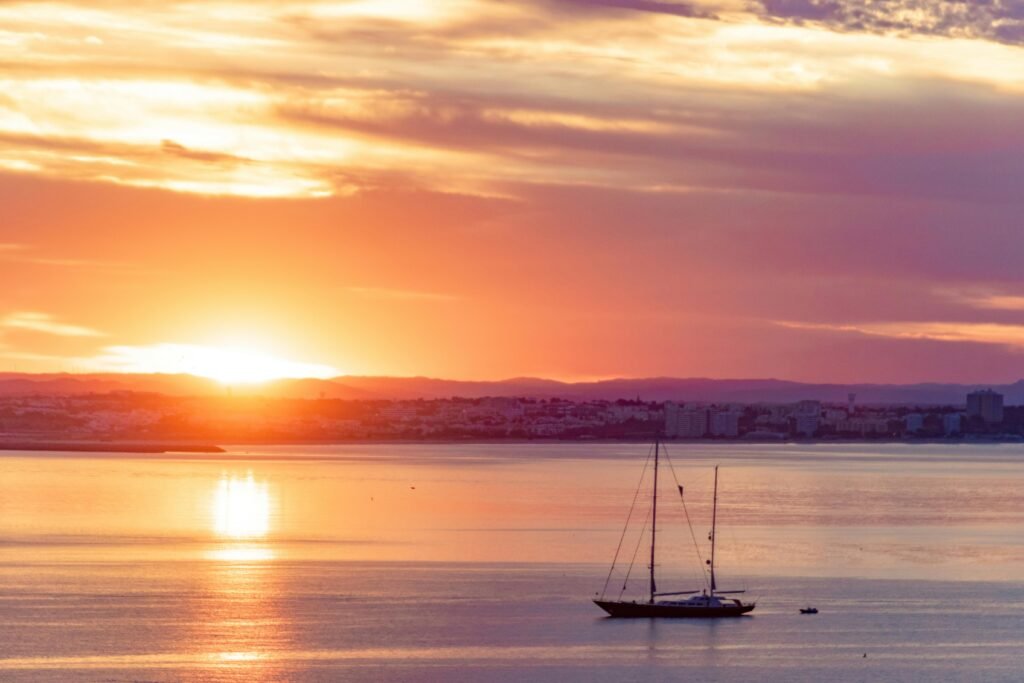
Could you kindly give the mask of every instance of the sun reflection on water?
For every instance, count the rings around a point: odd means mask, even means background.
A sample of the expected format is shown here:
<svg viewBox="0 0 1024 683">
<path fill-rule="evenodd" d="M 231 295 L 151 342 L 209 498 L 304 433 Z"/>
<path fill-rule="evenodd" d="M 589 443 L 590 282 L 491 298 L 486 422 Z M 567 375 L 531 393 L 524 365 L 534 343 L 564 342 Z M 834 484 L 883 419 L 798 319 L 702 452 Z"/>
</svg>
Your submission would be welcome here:
<svg viewBox="0 0 1024 683">
<path fill-rule="evenodd" d="M 235 547 L 231 543 L 211 555 L 229 561 L 208 563 L 203 567 L 204 587 L 193 600 L 194 616 L 189 622 L 188 647 L 204 660 L 209 677 L 202 680 L 241 681 L 248 683 L 269 683 L 288 679 L 282 676 L 280 657 L 293 648 L 293 635 L 289 619 L 282 611 L 280 598 L 281 568 L 276 562 L 250 561 L 273 557 L 270 551 L 250 542 L 242 542 Z"/>
<path fill-rule="evenodd" d="M 270 560 L 275 557 L 274 553 L 270 548 L 248 545 L 243 546 L 230 546 L 218 548 L 208 552 L 206 556 L 211 559 L 220 561 L 233 562 L 256 562 Z"/>
<path fill-rule="evenodd" d="M 235 539 L 254 539 L 266 536 L 270 527 L 270 495 L 266 482 L 257 482 L 251 472 L 244 478 L 224 474 L 219 481 L 214 500 L 214 528 L 218 535 Z"/>
<path fill-rule="evenodd" d="M 213 659 L 224 662 L 251 662 L 266 658 L 265 653 L 253 652 L 220 652 L 213 655 Z"/>
<path fill-rule="evenodd" d="M 281 612 L 279 600 L 280 566 L 274 561 L 276 553 L 270 537 L 277 502 L 267 478 L 257 477 L 251 470 L 244 473 L 222 472 L 211 495 L 212 531 L 218 541 L 203 554 L 211 561 L 204 566 L 205 585 L 194 602 L 195 614 L 189 636 L 190 647 L 205 657 L 213 680 L 265 683 L 282 680 L 278 658 L 291 647 L 292 634 L 287 620 Z"/>
</svg>

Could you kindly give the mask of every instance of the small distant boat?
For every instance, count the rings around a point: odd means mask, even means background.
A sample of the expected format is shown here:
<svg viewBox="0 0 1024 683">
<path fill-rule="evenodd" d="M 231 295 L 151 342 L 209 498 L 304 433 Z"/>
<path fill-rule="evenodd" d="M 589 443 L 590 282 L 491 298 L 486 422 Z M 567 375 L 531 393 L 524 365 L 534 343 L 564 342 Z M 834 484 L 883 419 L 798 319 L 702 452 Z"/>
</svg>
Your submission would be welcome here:
<svg viewBox="0 0 1024 683">
<path fill-rule="evenodd" d="M 706 562 L 710 569 L 706 587 L 701 590 L 658 592 L 655 574 L 656 533 L 658 492 L 658 474 L 660 445 L 656 440 L 654 451 L 653 491 L 651 513 L 651 530 L 649 596 L 646 602 L 615 600 L 606 600 L 602 597 L 593 601 L 613 618 L 649 618 L 654 617 L 677 618 L 710 618 L 737 617 L 752 611 L 755 607 L 755 602 L 745 603 L 738 599 L 721 596 L 744 593 L 744 590 L 719 591 L 716 584 L 715 571 L 715 538 L 717 511 L 717 497 L 718 467 L 715 468 L 712 526 L 709 538 L 711 545 L 710 559 Z M 660 597 L 691 596 L 684 599 L 658 600 Z M 679 493 L 682 498 L 683 487 L 679 486 Z"/>
<path fill-rule="evenodd" d="M 801 614 L 818 614 L 818 609 L 814 607 L 810 607 L 802 608 L 799 610 Z"/>
</svg>

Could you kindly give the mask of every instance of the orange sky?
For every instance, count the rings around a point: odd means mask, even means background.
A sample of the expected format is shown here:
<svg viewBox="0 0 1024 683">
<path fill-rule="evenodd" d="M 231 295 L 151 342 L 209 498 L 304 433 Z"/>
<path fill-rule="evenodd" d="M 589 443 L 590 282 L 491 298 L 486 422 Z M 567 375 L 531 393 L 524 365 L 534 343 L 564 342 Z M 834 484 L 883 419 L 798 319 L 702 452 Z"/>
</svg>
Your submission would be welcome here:
<svg viewBox="0 0 1024 683">
<path fill-rule="evenodd" d="M 1010 380 L 1020 377 L 1024 330 L 1020 179 L 1024 177 L 1024 19 L 1002 4 L 886 0 L 868 5 L 850 0 L 497 0 L 199 3 L 98 1 L 0 3 L 0 369 L 22 371 L 199 370 L 231 362 L 204 349 L 240 349 L 277 374 L 418 374 L 468 379 L 539 375 L 565 379 L 653 375 L 785 378 L 822 381 Z"/>
</svg>

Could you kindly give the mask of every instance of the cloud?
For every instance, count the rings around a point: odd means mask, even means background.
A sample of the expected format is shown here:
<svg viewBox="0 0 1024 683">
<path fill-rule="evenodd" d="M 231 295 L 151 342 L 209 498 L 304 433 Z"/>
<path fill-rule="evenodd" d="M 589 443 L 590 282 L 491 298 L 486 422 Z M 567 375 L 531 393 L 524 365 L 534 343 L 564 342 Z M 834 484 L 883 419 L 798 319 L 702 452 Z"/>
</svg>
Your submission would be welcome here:
<svg viewBox="0 0 1024 683">
<path fill-rule="evenodd" d="M 962 289 L 943 287 L 936 288 L 935 293 L 938 297 L 988 314 L 1001 311 L 1024 311 L 1024 295 L 994 291 L 983 286 L 977 286 L 967 289 Z"/>
<path fill-rule="evenodd" d="M 1024 296 L 1014 295 L 991 295 L 989 296 L 975 299 L 971 302 L 980 308 L 991 309 L 1019 311 L 1024 311 Z"/>
<path fill-rule="evenodd" d="M 346 287 L 346 291 L 360 296 L 373 299 L 408 301 L 432 301 L 436 302 L 457 301 L 462 297 L 450 294 L 426 291 L 370 287 L 353 287 Z"/>
<path fill-rule="evenodd" d="M 942 47 L 877 31 L 856 33 L 855 3 L 776 0 L 754 8 L 740 0 L 691 2 L 662 0 L 538 0 L 522 3 L 461 0 L 457 3 L 420 3 L 396 13 L 393 3 L 236 3 L 219 0 L 199 18 L 194 3 L 0 4 L 0 19 L 20 46 L 1 53 L 0 133 L 9 169 L 40 175 L 214 195 L 313 197 L 377 188 L 390 181 L 443 191 L 488 194 L 511 182 L 634 188 L 702 187 L 809 193 L 885 194 L 1001 201 L 1018 195 L 1013 179 L 1020 170 L 1019 102 L 1005 93 L 1023 87 L 1024 55 L 953 28 Z M 883 3 L 864 10 L 900 17 L 938 12 L 949 26 L 1012 21 L 1013 12 L 996 1 L 979 15 L 965 3 Z M 82 35 L 104 37 L 103 50 L 82 43 Z"/>
<path fill-rule="evenodd" d="M 715 18 L 715 9 L 724 3 L 718 2 L 689 2 L 677 0 L 541 0 L 541 4 L 567 12 L 590 12 L 615 10 L 624 11 L 647 12 L 682 17 Z"/>
<path fill-rule="evenodd" d="M 0 357 L 10 360 L 23 361 L 27 361 L 35 363 L 46 363 L 52 365 L 62 365 L 68 362 L 68 358 L 63 356 L 17 351 L 0 350 Z M 0 344 L 0 349 L 5 348 Z"/>
<path fill-rule="evenodd" d="M 860 0 L 759 0 L 764 16 L 774 19 L 799 23 L 817 23 L 834 30 L 882 33 L 898 33 L 979 39 L 1018 44 L 1024 39 L 1024 5 L 1015 0 L 877 0 L 870 2 Z"/>
<path fill-rule="evenodd" d="M 121 262 L 87 258 L 77 258 L 40 255 L 36 246 L 22 243 L 0 244 L 0 262 L 20 263 L 61 268 L 114 270 L 128 271 L 139 270 L 133 264 Z"/>
<path fill-rule="evenodd" d="M 0 327 L 11 330 L 20 330 L 65 337 L 95 337 L 106 336 L 101 332 L 87 327 L 59 322 L 49 314 L 37 312 L 18 312 L 11 314 L 0 320 Z"/>
<path fill-rule="evenodd" d="M 777 325 L 791 329 L 827 331 L 908 340 L 922 340 L 963 343 L 994 344 L 1024 350 L 1024 324 L 894 321 L 848 324 L 836 324 L 777 321 Z"/>
<path fill-rule="evenodd" d="M 188 148 L 172 140 L 162 139 L 160 145 L 161 151 L 167 154 L 178 157 L 191 160 L 217 164 L 226 164 L 231 165 L 243 163 L 251 163 L 252 160 L 234 155 L 214 152 L 199 151 Z"/>
</svg>

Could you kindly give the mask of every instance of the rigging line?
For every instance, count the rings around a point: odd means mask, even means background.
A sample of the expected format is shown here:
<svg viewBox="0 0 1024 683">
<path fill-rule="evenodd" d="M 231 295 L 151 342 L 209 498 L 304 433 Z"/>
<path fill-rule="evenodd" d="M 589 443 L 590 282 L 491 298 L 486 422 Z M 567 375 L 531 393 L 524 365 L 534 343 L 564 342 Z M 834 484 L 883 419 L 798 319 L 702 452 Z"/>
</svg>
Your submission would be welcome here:
<svg viewBox="0 0 1024 683">
<path fill-rule="evenodd" d="M 745 547 L 739 542 L 739 538 L 734 531 L 734 525 L 728 525 L 725 527 L 727 536 L 728 546 L 734 548 L 740 548 Z M 745 590 L 747 587 L 748 576 L 741 574 L 735 575 L 733 581 L 736 583 L 741 583 Z"/>
<path fill-rule="evenodd" d="M 617 546 L 614 557 L 601 593 L 601 599 L 603 600 L 614 571 L 619 554 L 621 550 L 638 497 L 653 453 L 653 446 L 649 451 L 648 455 L 641 473 L 640 480 L 636 489 L 629 513 Z"/>
<path fill-rule="evenodd" d="M 700 549 L 685 502 L 682 485 L 680 485 L 674 469 L 674 465 L 668 453 L 667 449 L 663 448 L 665 457 L 669 464 L 669 468 L 679 492 L 680 498 L 689 530 L 696 552 L 701 574 L 706 584 L 708 583 L 708 572 L 703 558 Z"/>
<path fill-rule="evenodd" d="M 619 594 L 619 599 L 620 601 L 627 587 L 629 578 L 637 556 L 640 545 L 644 538 L 647 526 L 651 519 L 652 508 L 648 508 L 644 523 L 637 541 L 631 561 L 624 579 L 622 588 Z"/>
<path fill-rule="evenodd" d="M 708 583 L 708 570 L 700 550 L 700 547 L 697 541 L 690 517 L 682 496 L 682 494 L 680 494 L 681 501 L 683 506 L 684 512 L 689 530 L 696 552 L 698 562 L 701 574 L 706 584 Z"/>
<path fill-rule="evenodd" d="M 736 542 L 735 536 L 731 525 L 725 525 L 726 545 L 729 547 L 741 547 Z M 719 516 L 723 513 L 719 512 Z M 715 572 L 719 574 L 721 572 Z"/>
</svg>

